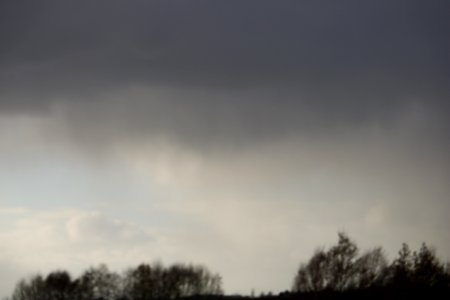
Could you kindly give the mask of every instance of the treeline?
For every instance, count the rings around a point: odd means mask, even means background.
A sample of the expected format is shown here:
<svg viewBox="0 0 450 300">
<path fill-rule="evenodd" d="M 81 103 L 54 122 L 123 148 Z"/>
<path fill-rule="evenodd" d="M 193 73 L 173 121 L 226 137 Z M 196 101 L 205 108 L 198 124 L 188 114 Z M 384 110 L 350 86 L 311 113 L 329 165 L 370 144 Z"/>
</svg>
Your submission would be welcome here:
<svg viewBox="0 0 450 300">
<path fill-rule="evenodd" d="M 77 278 L 72 278 L 67 271 L 54 271 L 46 276 L 38 275 L 18 281 L 10 300 L 154 300 L 188 298 L 192 300 L 217 300 L 225 297 L 229 300 L 240 300 L 258 298 L 269 300 L 310 299 L 415 299 L 421 298 L 434 299 L 450 299 L 450 264 L 441 262 L 437 257 L 434 250 L 423 243 L 418 251 L 411 251 L 407 244 L 403 244 L 396 258 L 389 263 L 381 247 L 361 252 L 356 244 L 344 233 L 339 233 L 338 243 L 327 249 L 318 249 L 307 262 L 301 264 L 293 281 L 291 290 L 282 292 L 277 295 L 271 293 L 257 297 L 251 296 L 223 296 L 221 275 L 210 272 L 205 266 L 177 264 L 166 267 L 160 263 L 142 264 L 121 274 L 112 272 L 104 265 L 86 270 Z"/>
<path fill-rule="evenodd" d="M 110 271 L 105 264 L 98 267 L 92 267 L 82 273 L 78 278 L 74 278 L 66 271 L 60 270 L 51 272 L 47 276 L 35 275 L 27 279 L 20 280 L 14 290 L 10 300 L 135 300 L 158 299 L 171 299 L 202 295 L 222 295 L 222 278 L 217 274 L 211 273 L 205 266 L 176 264 L 166 267 L 159 263 L 151 264 L 142 264 L 125 272 L 123 275 Z"/>
<path fill-rule="evenodd" d="M 303 293 L 329 291 L 340 292 L 352 290 L 375 289 L 395 289 L 400 290 L 423 289 L 450 289 L 450 263 L 444 264 L 437 257 L 434 250 L 423 243 L 419 250 L 412 252 L 407 244 L 403 244 L 396 258 L 389 264 L 381 247 L 370 250 L 360 254 L 357 245 L 344 233 L 339 233 L 338 243 L 327 250 L 321 249 L 317 250 L 308 262 L 301 265 L 294 280 L 292 292 Z"/>
</svg>

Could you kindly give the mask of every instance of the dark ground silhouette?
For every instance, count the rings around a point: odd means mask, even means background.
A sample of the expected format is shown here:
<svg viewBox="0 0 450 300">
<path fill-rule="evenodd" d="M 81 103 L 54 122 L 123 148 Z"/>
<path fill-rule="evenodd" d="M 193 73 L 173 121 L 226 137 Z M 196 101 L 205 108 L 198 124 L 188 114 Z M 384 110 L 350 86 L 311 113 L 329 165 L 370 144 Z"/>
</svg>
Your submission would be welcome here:
<svg viewBox="0 0 450 300">
<path fill-rule="evenodd" d="M 147 264 L 143 263 L 121 274 L 110 271 L 105 264 L 89 268 L 77 278 L 72 278 L 68 272 L 63 270 L 54 271 L 45 276 L 39 274 L 19 280 L 9 300 L 152 300 L 175 299 L 206 300 L 249 300 L 253 299 L 270 300 L 309 299 L 450 299 L 450 264 L 441 262 L 437 257 L 434 250 L 424 243 L 418 251 L 411 251 L 407 244 L 403 244 L 396 258 L 389 264 L 381 247 L 360 253 L 356 244 L 344 233 L 338 233 L 338 244 L 326 249 L 317 249 L 308 262 L 301 264 L 293 281 L 291 290 L 275 294 L 271 293 L 257 297 L 235 295 L 231 296 L 223 295 L 221 275 L 210 272 L 206 267 L 199 265 L 175 264 L 167 267 L 159 263 Z"/>
</svg>

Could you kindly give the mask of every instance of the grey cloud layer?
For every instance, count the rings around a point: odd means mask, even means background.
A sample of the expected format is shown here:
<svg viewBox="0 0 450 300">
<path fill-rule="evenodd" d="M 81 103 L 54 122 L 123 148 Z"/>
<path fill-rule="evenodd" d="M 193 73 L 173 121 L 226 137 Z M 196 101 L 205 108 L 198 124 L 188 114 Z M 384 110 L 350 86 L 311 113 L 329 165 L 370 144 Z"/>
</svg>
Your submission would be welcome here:
<svg viewBox="0 0 450 300">
<path fill-rule="evenodd" d="M 34 3 L 19 1 L 4 1 L 2 5 L 2 46 L 1 51 L 2 79 L 16 83 L 43 83 L 35 88 L 70 90 L 108 83 L 141 81 L 145 83 L 164 82 L 173 84 L 194 83 L 201 85 L 245 86 L 249 84 L 287 82 L 309 86 L 330 84 L 336 81 L 365 83 L 366 79 L 391 80 L 405 84 L 423 82 L 422 87 L 442 83 L 443 77 L 449 75 L 448 41 L 447 37 L 449 21 L 445 12 L 450 8 L 446 1 L 398 1 L 394 3 L 387 1 L 366 2 L 348 1 L 343 4 L 330 1 L 322 3 L 287 1 L 279 5 L 264 1 L 251 2 L 175 1 L 78 1 L 74 2 L 56 1 L 41 1 Z"/>
<path fill-rule="evenodd" d="M 447 1 L 351 1 L 341 2 L 285 1 L 277 5 L 269 1 L 228 2 L 202 1 L 35 1 L 5 1 L 1 3 L 0 32 L 0 77 L 1 97 L 0 110 L 8 112 L 46 112 L 56 105 L 66 107 L 77 123 L 95 125 L 100 133 L 111 128 L 116 131 L 182 136 L 203 142 L 209 138 L 225 139 L 234 136 L 243 139 L 328 130 L 388 123 L 414 103 L 427 108 L 432 117 L 438 120 L 437 134 L 447 136 L 449 125 L 445 117 L 448 112 L 450 68 L 448 30 L 450 22 L 446 13 L 450 8 Z M 130 91 L 130 86 L 139 87 L 140 91 Z"/>
</svg>

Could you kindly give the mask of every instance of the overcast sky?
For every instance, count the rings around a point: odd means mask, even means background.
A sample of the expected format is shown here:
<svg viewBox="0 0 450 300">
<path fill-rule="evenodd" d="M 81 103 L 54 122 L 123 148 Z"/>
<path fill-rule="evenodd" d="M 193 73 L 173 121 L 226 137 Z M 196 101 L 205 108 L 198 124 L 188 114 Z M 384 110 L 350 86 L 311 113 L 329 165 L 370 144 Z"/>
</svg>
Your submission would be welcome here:
<svg viewBox="0 0 450 300">
<path fill-rule="evenodd" d="M 404 241 L 416 249 L 423 240 L 437 248 L 439 257 L 450 260 L 450 154 L 450 4 L 447 0 L 363 1 L 160 1 L 131 0 L 37 1 L 5 0 L 0 2 L 0 296 L 9 294 L 19 277 L 64 267 L 75 275 L 89 266 L 104 263 L 119 272 L 140 262 L 200 262 L 223 276 L 225 293 L 276 292 L 289 289 L 299 264 L 309 258 L 315 248 L 335 243 L 338 231 L 345 230 L 364 250 L 382 244 L 391 260 Z"/>
</svg>

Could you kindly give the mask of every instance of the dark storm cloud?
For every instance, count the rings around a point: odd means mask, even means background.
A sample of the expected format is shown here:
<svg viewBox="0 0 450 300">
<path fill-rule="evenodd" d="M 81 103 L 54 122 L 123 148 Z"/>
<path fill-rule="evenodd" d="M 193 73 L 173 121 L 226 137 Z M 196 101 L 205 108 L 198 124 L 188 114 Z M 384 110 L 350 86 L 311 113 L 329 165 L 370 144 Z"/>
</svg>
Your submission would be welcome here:
<svg viewBox="0 0 450 300">
<path fill-rule="evenodd" d="M 150 257 L 178 258 L 182 261 L 204 260 L 227 278 L 227 292 L 247 292 L 251 286 L 259 290 L 284 290 L 298 262 L 308 258 L 307 248 L 335 241 L 335 230 L 344 229 L 370 247 L 386 243 L 388 253 L 395 255 L 400 242 L 430 241 L 448 256 L 450 251 L 449 237 L 450 117 L 450 0 L 221 0 L 158 0 L 0 0 L 0 213 L 7 217 L 0 228 L 0 243 L 6 246 L 0 265 L 0 279 L 11 278 L 11 269 L 49 268 L 42 255 L 54 257 L 53 262 L 71 268 L 82 262 L 112 261 L 121 264 Z M 124 231 L 128 243 L 119 243 L 110 232 Z M 0 282 L 0 297 L 14 283 Z M 100 233 L 101 248 L 91 234 Z M 100 211 L 96 214 L 72 208 Z M 281 276 L 270 278 L 276 269 Z"/>
<path fill-rule="evenodd" d="M 0 23 L 0 64 L 1 110 L 23 112 L 44 111 L 54 104 L 65 104 L 82 108 L 95 100 L 121 111 L 110 113 L 130 118 L 123 123 L 175 132 L 186 130 L 208 135 L 208 130 L 225 131 L 232 135 L 248 131 L 248 135 L 294 131 L 300 128 L 354 126 L 369 121 L 384 123 L 393 117 L 413 100 L 445 115 L 448 110 L 450 72 L 449 1 L 284 1 L 276 4 L 270 1 L 51 1 L 2 1 Z M 130 86 L 165 89 L 169 92 L 157 99 L 149 96 L 129 97 L 127 104 L 117 104 L 113 94 Z"/>
</svg>

